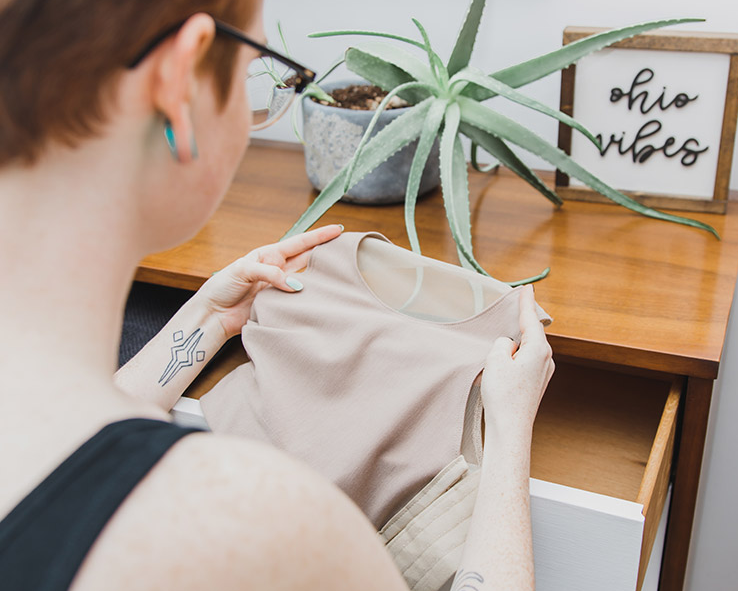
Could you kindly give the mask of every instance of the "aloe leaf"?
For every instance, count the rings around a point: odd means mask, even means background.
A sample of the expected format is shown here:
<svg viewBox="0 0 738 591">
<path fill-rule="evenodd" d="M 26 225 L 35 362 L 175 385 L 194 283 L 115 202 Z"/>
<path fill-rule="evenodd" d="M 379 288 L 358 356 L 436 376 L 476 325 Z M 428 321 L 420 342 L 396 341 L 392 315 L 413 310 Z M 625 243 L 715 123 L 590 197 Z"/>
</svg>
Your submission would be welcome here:
<svg viewBox="0 0 738 591">
<path fill-rule="evenodd" d="M 534 276 L 519 280 L 506 283 L 512 287 L 515 287 L 532 283 L 539 281 L 545 278 L 549 275 L 550 271 L 550 267 L 546 267 L 540 274 Z"/>
<path fill-rule="evenodd" d="M 325 91 L 317 84 L 312 82 L 306 86 L 305 90 L 301 93 L 301 97 L 313 97 L 319 100 L 325 101 L 329 103 L 335 103 L 336 101 Z"/>
<path fill-rule="evenodd" d="M 472 240 L 467 166 L 460 140 L 457 133 L 454 143 L 451 173 L 452 177 L 451 182 L 452 194 L 450 199 L 461 240 L 456 242 L 460 261 L 464 267 L 473 269 L 485 275 L 490 276 L 474 258 Z M 513 287 L 537 281 L 546 277 L 550 271 L 549 266 L 538 275 L 507 283 Z M 475 299 L 480 302 L 483 296 L 475 292 Z M 446 188 L 444 188 L 444 203 L 446 200 Z"/>
<path fill-rule="evenodd" d="M 448 105 L 444 121 L 444 128 L 441 135 L 440 146 L 440 167 L 443 199 L 450 229 L 458 250 L 460 262 L 465 266 L 470 266 L 481 274 L 488 275 L 472 254 L 468 188 L 466 172 L 466 162 L 463 163 L 463 171 L 459 170 L 459 160 L 455 157 L 456 145 L 459 141 L 458 134 L 458 128 L 460 121 L 460 111 L 458 103 L 454 102 Z"/>
<path fill-rule="evenodd" d="M 345 57 L 346 56 L 342 55 L 334 61 L 323 74 L 320 75 L 315 81 L 316 84 L 319 84 L 329 75 L 342 64 L 345 63 Z"/>
<path fill-rule="evenodd" d="M 429 37 L 424 27 L 418 20 L 413 18 L 412 20 L 418 29 L 424 41 L 426 52 L 427 53 L 432 73 L 441 88 L 448 88 L 449 80 L 449 76 L 447 71 L 439 56 L 435 52 L 432 48 Z"/>
<path fill-rule="evenodd" d="M 388 33 L 372 31 L 352 30 L 341 30 L 337 31 L 317 32 L 308 35 L 309 38 L 319 38 L 354 35 L 359 36 L 369 36 L 374 37 L 387 38 L 403 42 L 412 45 L 421 49 L 424 49 L 424 45 L 418 41 L 405 37 Z"/>
<path fill-rule="evenodd" d="M 468 65 L 473 49 L 482 15 L 485 7 L 485 0 L 473 0 L 470 4 L 463 24 L 456 41 L 454 48 L 447 64 L 447 71 L 451 77 L 457 72 Z"/>
<path fill-rule="evenodd" d="M 461 122 L 460 131 L 498 160 L 504 165 L 540 192 L 553 203 L 558 206 L 563 204 L 561 198 L 546 185 L 501 139 L 477 127 Z"/>
<path fill-rule="evenodd" d="M 404 90 L 415 87 L 419 87 L 426 86 L 422 83 L 413 81 L 404 84 L 390 91 L 383 99 L 378 106 L 370 121 L 350 162 L 346 176 L 344 191 L 348 191 L 352 183 L 353 172 L 359 160 L 365 145 L 371 136 L 378 121 L 380 116 L 385 110 L 391 99 Z"/>
<path fill-rule="evenodd" d="M 432 49 L 429 36 L 428 36 L 427 32 L 421 23 L 417 19 L 413 18 L 412 21 L 420 33 L 423 40 L 423 47 L 427 54 L 430 64 L 431 62 L 432 65 L 434 54 L 436 58 L 438 57 Z"/>
<path fill-rule="evenodd" d="M 306 98 L 302 96 L 298 96 L 297 99 L 296 104 L 293 106 L 291 114 L 291 124 L 293 132 L 300 143 L 304 145 L 305 143 L 304 139 L 301 134 L 299 130 L 298 123 L 298 114 L 302 109 L 302 102 Z"/>
<path fill-rule="evenodd" d="M 292 58 L 292 56 L 287 43 L 280 21 L 277 21 L 277 26 L 278 34 L 280 38 L 284 52 L 286 56 Z"/>
<path fill-rule="evenodd" d="M 365 148 L 361 161 L 355 169 L 354 184 L 406 145 L 416 139 L 420 134 L 432 100 L 428 99 L 408 111 L 394 120 L 372 138 Z M 334 204 L 344 195 L 345 178 L 347 173 L 347 165 L 333 178 L 282 239 L 306 231 Z"/>
<path fill-rule="evenodd" d="M 392 46 L 382 43 L 370 43 L 359 44 L 356 48 L 364 52 L 379 58 L 403 70 L 416 80 L 432 86 L 436 85 L 430 68 L 427 64 L 411 53 L 400 47 Z"/>
<path fill-rule="evenodd" d="M 278 75 L 274 69 L 273 63 L 269 64 L 264 58 L 261 58 L 262 63 L 264 64 L 265 70 L 249 75 L 249 79 L 259 78 L 266 75 L 270 77 L 276 86 L 282 83 L 282 78 Z"/>
<path fill-rule="evenodd" d="M 462 158 L 458 158 L 457 142 L 460 149 L 458 134 L 455 139 L 451 157 L 450 180 L 448 186 L 443 191 L 444 204 L 447 208 L 447 217 L 455 240 L 458 260 L 462 267 L 485 275 L 489 275 L 473 257 L 472 242 L 470 232 L 466 232 L 463 223 L 465 215 L 469 210 L 468 174 L 466 168 L 466 163 L 463 159 L 463 148 L 460 151 Z M 478 287 L 471 286 L 474 291 L 475 309 L 479 310 L 480 296 Z M 460 208 L 458 207 L 461 202 L 465 204 Z"/>
<path fill-rule="evenodd" d="M 402 84 L 416 80 L 410 74 L 398 67 L 378 57 L 365 52 L 358 48 L 349 48 L 346 53 L 345 59 L 348 69 L 354 72 L 369 82 L 378 86 L 384 90 L 389 91 Z M 411 89 L 399 94 L 402 98 L 412 104 L 418 103 L 426 99 L 430 94 L 426 91 Z"/>
<path fill-rule="evenodd" d="M 298 127 L 298 116 L 302 109 L 302 102 L 310 97 L 314 97 L 329 103 L 335 103 L 336 101 L 319 86 L 315 82 L 310 82 L 303 92 L 297 97 L 297 101 L 292 109 L 291 116 L 291 125 L 294 133 L 300 143 L 304 145 L 305 142 L 300 133 Z"/>
<path fill-rule="evenodd" d="M 499 164 L 494 164 L 482 165 L 478 162 L 478 158 L 477 153 L 478 153 L 479 145 L 472 141 L 470 151 L 472 168 L 477 171 L 483 173 L 489 173 L 499 168 Z"/>
<path fill-rule="evenodd" d="M 450 196 L 458 228 L 462 242 L 462 248 L 457 248 L 461 263 L 468 268 L 479 270 L 487 275 L 473 256 L 473 249 L 471 229 L 471 218 L 469 200 L 468 173 L 467 166 L 459 135 L 457 131 L 453 147 L 451 179 L 452 192 Z"/>
<path fill-rule="evenodd" d="M 410 169 L 405 199 L 405 222 L 408 236 L 412 250 L 420 255 L 421 251 L 415 223 L 415 209 L 423 173 L 431 150 L 441 125 L 448 101 L 443 99 L 434 99 L 431 105 L 423 125 L 418 144 Z"/>
<path fill-rule="evenodd" d="M 576 178 L 614 202 L 645 216 L 690 226 L 710 232 L 719 239 L 719 235 L 715 229 L 699 221 L 658 211 L 643 205 L 635 200 L 612 188 L 584 169 L 561 150 L 549 144 L 539 136 L 521 125 L 482 105 L 471 99 L 458 97 L 458 102 L 461 108 L 461 115 L 464 122 L 517 145 L 546 160 L 562 171 Z"/>
<path fill-rule="evenodd" d="M 586 137 L 601 151 L 601 143 L 586 127 L 565 113 L 550 107 L 517 91 L 500 81 L 485 75 L 475 69 L 468 67 L 457 73 L 451 80 L 452 86 L 455 81 L 464 81 L 471 82 L 487 89 L 509 100 L 547 115 L 579 131 Z"/>
<path fill-rule="evenodd" d="M 512 87 L 517 88 L 565 68 L 586 55 L 620 41 L 653 29 L 685 23 L 705 21 L 703 19 L 671 19 L 647 22 L 607 31 L 590 36 L 564 46 L 554 51 L 496 72 L 489 75 Z M 461 94 L 481 101 L 496 96 L 492 92 L 477 86 L 469 85 Z"/>
</svg>

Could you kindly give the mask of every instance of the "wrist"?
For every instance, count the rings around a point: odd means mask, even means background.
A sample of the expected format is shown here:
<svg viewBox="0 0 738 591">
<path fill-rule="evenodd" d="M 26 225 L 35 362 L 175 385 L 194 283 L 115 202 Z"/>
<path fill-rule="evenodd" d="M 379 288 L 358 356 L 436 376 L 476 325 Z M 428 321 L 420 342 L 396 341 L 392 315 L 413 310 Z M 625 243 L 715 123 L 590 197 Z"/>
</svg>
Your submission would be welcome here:
<svg viewBox="0 0 738 591">
<path fill-rule="evenodd" d="M 491 416 L 484 412 L 484 434 L 485 442 L 488 441 L 504 448 L 518 449 L 525 448 L 530 449 L 532 434 L 533 424 L 526 420 L 515 420 L 515 417 Z"/>
<path fill-rule="evenodd" d="M 182 323 L 192 326 L 200 328 L 207 339 L 209 346 L 214 347 L 216 350 L 223 346 L 232 335 L 227 334 L 226 330 L 221 321 L 218 313 L 209 306 L 205 298 L 201 297 L 198 291 L 185 305 L 181 310 L 183 314 Z"/>
<path fill-rule="evenodd" d="M 485 457 L 491 454 L 495 456 L 495 462 L 502 462 L 526 466 L 530 465 L 532 437 L 532 429 L 528 428 L 509 425 L 500 426 L 493 423 L 485 422 L 484 441 Z"/>
</svg>

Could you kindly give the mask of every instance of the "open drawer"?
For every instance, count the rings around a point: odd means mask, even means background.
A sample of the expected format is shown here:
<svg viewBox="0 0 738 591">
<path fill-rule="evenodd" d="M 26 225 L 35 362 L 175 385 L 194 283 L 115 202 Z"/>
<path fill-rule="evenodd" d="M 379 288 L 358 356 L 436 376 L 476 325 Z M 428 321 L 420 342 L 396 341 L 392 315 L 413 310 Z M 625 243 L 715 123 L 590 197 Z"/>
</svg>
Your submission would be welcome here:
<svg viewBox="0 0 738 591">
<path fill-rule="evenodd" d="M 534 428 L 530 490 L 537 586 L 538 591 L 635 591 L 641 587 L 668 492 L 678 407 L 681 393 L 681 380 L 670 381 L 630 375 L 614 371 L 559 362 L 541 405 Z M 239 342 L 230 345 L 188 391 L 189 398 L 182 398 L 172 411 L 176 421 L 187 425 L 206 426 L 197 399 L 215 384 L 217 380 L 247 359 Z"/>
<path fill-rule="evenodd" d="M 682 379 L 666 380 L 649 378 L 567 363 L 559 363 L 541 404 L 534 429 L 531 474 L 531 500 L 537 585 L 538 591 L 633 591 L 641 587 L 668 492 L 678 409 L 682 386 Z"/>
</svg>

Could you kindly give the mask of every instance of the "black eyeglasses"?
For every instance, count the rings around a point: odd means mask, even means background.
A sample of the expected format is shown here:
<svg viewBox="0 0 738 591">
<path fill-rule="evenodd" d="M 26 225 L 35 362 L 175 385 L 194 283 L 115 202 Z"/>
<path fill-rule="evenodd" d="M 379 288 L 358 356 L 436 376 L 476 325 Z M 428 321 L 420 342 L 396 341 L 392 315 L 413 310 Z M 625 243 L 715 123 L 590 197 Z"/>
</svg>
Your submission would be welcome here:
<svg viewBox="0 0 738 591">
<path fill-rule="evenodd" d="M 288 110 L 296 95 L 301 93 L 315 78 L 316 74 L 288 57 L 270 48 L 251 39 L 238 29 L 216 19 L 214 19 L 216 33 L 245 44 L 259 51 L 262 67 L 256 71 L 250 70 L 247 80 L 247 91 L 253 115 L 252 130 L 258 130 L 267 127 L 276 121 Z M 127 65 L 129 69 L 135 68 L 156 46 L 179 29 L 185 22 L 181 22 L 164 31 L 145 46 L 141 52 Z M 283 71 L 279 72 L 274 65 L 274 60 L 283 66 Z"/>
</svg>

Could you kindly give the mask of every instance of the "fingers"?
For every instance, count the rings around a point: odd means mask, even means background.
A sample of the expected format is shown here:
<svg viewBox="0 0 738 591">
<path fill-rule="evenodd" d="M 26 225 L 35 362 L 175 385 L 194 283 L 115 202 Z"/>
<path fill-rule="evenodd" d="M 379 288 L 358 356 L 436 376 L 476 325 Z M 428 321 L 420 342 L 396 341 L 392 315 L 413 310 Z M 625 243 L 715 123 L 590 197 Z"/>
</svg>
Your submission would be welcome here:
<svg viewBox="0 0 738 591">
<path fill-rule="evenodd" d="M 289 274 L 300 270 L 305 268 L 308 264 L 312 251 L 311 249 L 291 258 L 285 263 L 284 268 L 285 272 Z"/>
<path fill-rule="evenodd" d="M 500 337 L 495 340 L 488 356 L 488 359 L 495 359 L 499 358 L 506 359 L 511 359 L 517 348 L 517 344 L 511 339 L 507 337 Z"/>
<path fill-rule="evenodd" d="M 340 235 L 343 230 L 342 225 L 334 224 L 306 232 L 292 237 L 275 245 L 286 260 L 309 250 L 316 246 L 333 239 Z"/>
<path fill-rule="evenodd" d="M 294 277 L 290 276 L 284 271 L 280 267 L 266 263 L 258 262 L 251 252 L 248 256 L 243 257 L 225 269 L 230 276 L 245 287 L 256 285 L 260 282 L 266 283 L 282 290 L 290 292 L 300 291 L 303 287 L 301 282 Z M 225 280 L 228 279 L 220 274 L 213 279 L 221 277 Z"/>
<path fill-rule="evenodd" d="M 245 256 L 248 260 L 283 266 L 292 259 L 311 251 L 314 247 L 336 238 L 343 230 L 343 226 L 334 224 L 294 236 L 284 241 L 263 246 L 253 250 Z M 303 267 L 297 267 L 293 264 L 291 269 L 298 269 Z"/>
<path fill-rule="evenodd" d="M 333 224 L 295 236 L 282 242 L 270 244 L 253 250 L 234 263 L 239 269 L 246 261 L 249 265 L 260 264 L 269 265 L 283 269 L 284 273 L 292 273 L 306 267 L 313 248 L 339 236 L 343 230 L 343 225 Z M 275 283 L 268 281 L 277 287 L 283 288 L 281 282 Z"/>
<path fill-rule="evenodd" d="M 262 281 L 284 291 L 291 292 L 301 291 L 303 287 L 302 283 L 296 278 L 288 275 L 283 270 L 276 266 L 262 263 L 252 263 L 249 268 L 246 280 L 252 283 Z"/>
<path fill-rule="evenodd" d="M 525 343 L 546 341 L 545 333 L 542 325 L 538 317 L 532 286 L 528 285 L 521 290 L 519 301 L 520 312 L 519 313 L 519 322 L 521 333 L 521 345 Z"/>
</svg>

